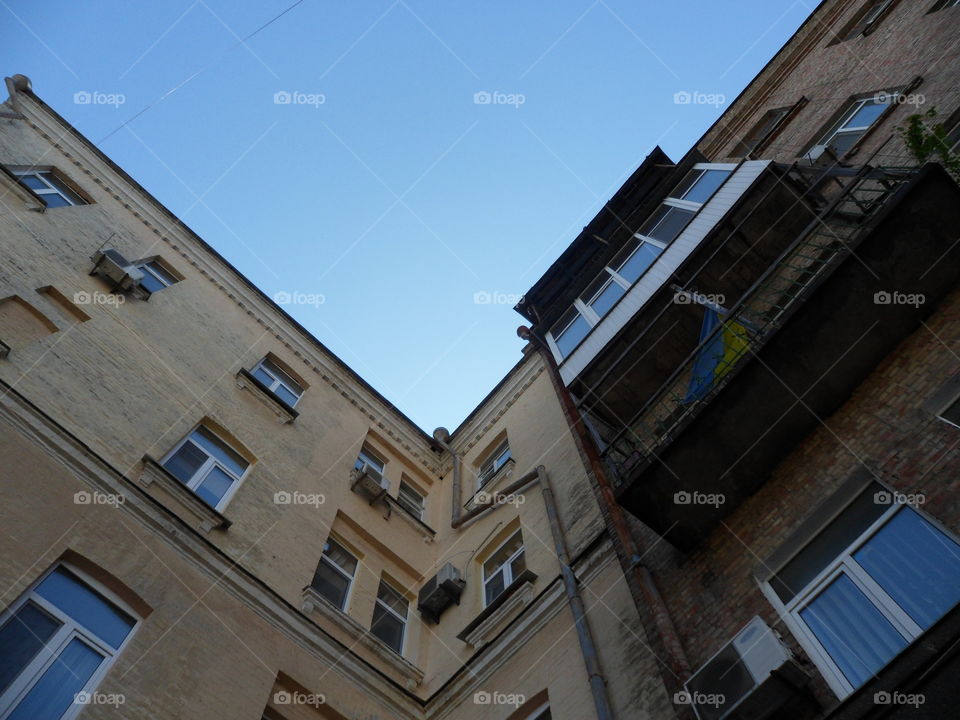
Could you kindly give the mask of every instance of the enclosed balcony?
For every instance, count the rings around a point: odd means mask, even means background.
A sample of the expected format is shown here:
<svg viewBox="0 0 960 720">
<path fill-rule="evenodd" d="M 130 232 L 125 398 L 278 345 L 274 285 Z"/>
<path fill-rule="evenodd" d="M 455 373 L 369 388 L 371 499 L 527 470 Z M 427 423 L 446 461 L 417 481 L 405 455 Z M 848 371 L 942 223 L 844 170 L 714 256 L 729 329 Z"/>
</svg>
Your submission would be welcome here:
<svg viewBox="0 0 960 720">
<path fill-rule="evenodd" d="M 570 380 L 570 387 L 602 445 L 622 505 L 681 549 L 693 548 L 732 510 L 763 483 L 773 468 L 812 430 L 840 406 L 861 381 L 925 318 L 960 278 L 960 189 L 939 165 L 920 169 L 892 168 L 838 169 L 807 184 L 806 198 L 789 209 L 775 186 L 745 209 L 735 233 L 700 248 L 706 255 L 664 283 L 586 368 Z M 825 181 L 836 192 L 829 204 L 822 201 Z M 799 228 L 795 223 L 815 210 Z M 703 321 L 714 312 L 714 324 Z"/>
</svg>

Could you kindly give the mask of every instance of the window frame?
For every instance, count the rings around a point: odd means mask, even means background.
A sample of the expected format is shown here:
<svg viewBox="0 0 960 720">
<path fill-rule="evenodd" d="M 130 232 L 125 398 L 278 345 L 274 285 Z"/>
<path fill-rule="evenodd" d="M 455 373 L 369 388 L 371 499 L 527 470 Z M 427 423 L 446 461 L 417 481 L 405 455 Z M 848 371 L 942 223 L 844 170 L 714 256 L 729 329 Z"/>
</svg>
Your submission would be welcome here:
<svg viewBox="0 0 960 720">
<path fill-rule="evenodd" d="M 346 569 L 342 567 L 331 557 L 327 555 L 327 548 L 330 543 L 336 544 L 343 552 L 353 558 L 358 569 L 360 564 L 360 559 L 354 552 L 347 548 L 343 542 L 331 535 L 325 540 L 319 563 L 325 563 L 333 570 L 343 576 L 347 579 L 347 587 L 342 607 L 337 608 L 342 612 L 347 613 L 353 593 L 356 576 L 356 569 L 353 573 L 349 573 Z M 331 600 L 323 595 L 314 587 L 311 579 L 311 588 L 336 608 L 336 604 Z"/>
<path fill-rule="evenodd" d="M 385 469 L 387 462 L 377 453 L 364 444 L 361 448 L 354 463 L 354 470 L 362 470 L 365 465 L 369 465 L 383 477 L 385 478 Z"/>
<path fill-rule="evenodd" d="M 44 203 L 47 209 L 52 209 L 46 201 L 46 196 L 54 195 L 58 196 L 68 204 L 66 206 L 56 205 L 52 208 L 77 206 L 90 204 L 88 200 L 70 186 L 70 184 L 53 167 L 41 168 L 14 169 L 10 171 L 34 194 L 44 199 Z M 34 177 L 47 187 L 42 189 L 35 189 L 23 182 L 23 178 L 29 176 Z"/>
<path fill-rule="evenodd" d="M 274 394 L 277 399 L 289 408 L 295 408 L 305 393 L 305 388 L 286 370 L 274 359 L 268 353 L 249 371 L 257 380 L 261 379 L 255 375 L 258 369 L 274 379 L 269 385 L 264 383 L 268 391 Z M 292 404 L 288 403 L 276 393 L 276 389 L 281 386 L 296 398 Z M 292 387 L 290 383 L 296 384 L 296 388 Z"/>
<path fill-rule="evenodd" d="M 400 506 L 418 520 L 423 521 L 426 505 L 426 495 L 405 479 L 407 478 L 402 477 L 399 484 L 396 501 Z M 419 499 L 419 503 L 415 504 L 419 507 L 419 510 L 415 510 L 407 505 L 411 500 L 402 498 L 405 490 L 416 495 Z"/>
<path fill-rule="evenodd" d="M 785 559 L 771 577 L 760 582 L 761 590 L 824 678 L 831 690 L 842 700 L 860 688 L 852 684 L 800 615 L 802 611 L 819 597 L 841 574 L 845 575 L 876 609 L 905 640 L 905 650 L 927 631 L 916 623 L 852 556 L 899 513 L 910 507 L 922 520 L 958 543 L 956 536 L 937 521 L 921 511 L 916 505 L 895 501 L 850 543 L 837 553 L 834 558 L 786 603 L 781 599 L 771 581 L 786 565 L 799 555 L 858 498 L 876 486 L 887 488 L 877 483 L 866 485 L 862 492 L 854 494 L 833 516 L 824 526 L 789 558 Z M 890 489 L 891 497 L 896 498 L 896 493 Z M 882 667 L 893 661 L 895 654 Z"/>
<path fill-rule="evenodd" d="M 828 129 L 818 132 L 813 142 L 808 143 L 804 150 L 797 156 L 801 158 L 807 158 L 813 149 L 819 146 L 834 148 L 833 141 L 838 134 L 851 134 L 855 132 L 860 132 L 853 143 L 843 152 L 835 153 L 838 159 L 844 158 L 855 153 L 865 138 L 876 129 L 897 104 L 905 89 L 903 86 L 890 90 L 879 90 L 850 98 L 844 104 L 839 112 L 824 126 Z M 861 109 L 871 102 L 878 104 L 881 98 L 886 99 L 885 108 L 870 125 L 851 128 L 844 127 Z"/>
<path fill-rule="evenodd" d="M 137 262 L 134 266 L 142 272 L 149 275 L 164 287 L 155 290 L 148 291 L 152 294 L 168 288 L 180 280 L 156 258 L 142 260 Z M 171 277 L 172 281 L 161 275 L 162 274 Z M 159 273 L 151 266 L 155 266 L 161 272 Z"/>
<path fill-rule="evenodd" d="M 491 552 L 487 555 L 487 559 L 481 563 L 481 568 L 483 577 L 482 588 L 484 607 L 488 607 L 497 601 L 517 579 L 513 574 L 512 563 L 521 555 L 525 555 L 525 546 L 523 541 L 522 530 L 519 528 L 512 533 Z M 509 556 L 488 576 L 486 568 L 487 562 L 513 541 L 517 536 L 520 540 L 519 548 Z M 495 596 L 487 599 L 487 586 L 489 582 L 503 571 L 503 589 Z"/>
<path fill-rule="evenodd" d="M 103 659 L 78 693 L 92 693 L 96 691 L 118 657 L 126 648 L 139 628 L 143 620 L 139 613 L 102 584 L 68 562 L 57 561 L 36 580 L 12 603 L 0 613 L 0 629 L 27 604 L 31 603 L 61 623 L 52 636 L 12 681 L 9 687 L 0 693 L 0 717 L 8 717 L 53 664 L 74 638 L 103 655 Z M 123 640 L 116 648 L 77 621 L 65 611 L 37 593 L 37 588 L 51 575 L 61 568 L 76 577 L 78 581 L 106 602 L 129 616 L 133 623 Z M 57 720 L 72 720 L 86 705 L 74 702 Z"/>
<path fill-rule="evenodd" d="M 409 598 L 381 576 L 375 601 L 374 610 L 379 607 L 385 611 L 400 623 L 401 628 L 400 647 L 396 649 L 387 641 L 375 634 L 373 629 L 376 622 L 376 616 L 371 621 L 370 632 L 388 647 L 399 655 L 403 655 L 407 638 L 407 633 L 410 603 Z M 401 598 L 406 604 L 406 612 L 403 617 L 387 603 L 380 598 L 380 589 L 385 586 L 389 590 Z"/>
<path fill-rule="evenodd" d="M 512 458 L 512 452 L 509 442 L 509 438 L 505 437 L 501 442 L 496 445 L 494 449 L 485 456 L 483 461 L 479 464 L 476 476 L 477 482 L 477 490 L 481 489 L 493 479 L 497 474 Z M 502 462 L 497 462 L 502 458 Z"/>
<path fill-rule="evenodd" d="M 781 106 L 767 109 L 750 128 L 744 136 L 736 142 L 730 156 L 748 159 L 752 159 L 769 146 L 770 142 L 779 135 L 794 117 L 808 102 L 806 97 L 802 96 L 797 102 L 787 106 Z"/>
<path fill-rule="evenodd" d="M 930 9 L 927 14 L 935 12 L 942 10 L 960 6 L 960 0 L 938 0 Z"/>
<path fill-rule="evenodd" d="M 209 505 L 196 491 L 213 469 L 217 467 L 233 479 L 230 488 L 226 491 L 217 504 L 211 507 L 218 512 L 223 512 L 249 473 L 254 463 L 212 428 L 200 422 L 162 458 L 159 464 L 167 470 L 166 463 L 189 441 L 207 456 L 207 460 L 197 469 L 188 482 L 176 479 L 180 482 L 203 502 Z M 200 428 L 204 429 L 232 452 L 239 456 L 246 464 L 244 471 L 239 477 L 221 462 L 214 457 L 200 444 L 190 439 Z"/>
</svg>

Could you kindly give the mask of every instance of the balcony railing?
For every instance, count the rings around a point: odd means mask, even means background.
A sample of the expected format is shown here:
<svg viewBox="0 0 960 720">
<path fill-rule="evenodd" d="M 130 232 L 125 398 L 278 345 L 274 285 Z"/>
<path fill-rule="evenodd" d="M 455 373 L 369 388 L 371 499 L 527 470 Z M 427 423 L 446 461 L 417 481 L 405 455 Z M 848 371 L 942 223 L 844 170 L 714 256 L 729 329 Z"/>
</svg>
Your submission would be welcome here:
<svg viewBox="0 0 960 720">
<path fill-rule="evenodd" d="M 622 483 L 631 472 L 651 462 L 661 448 L 721 390 L 748 357 L 756 352 L 802 303 L 817 286 L 852 250 L 869 223 L 898 187 L 916 174 L 916 167 L 880 167 L 868 166 L 858 169 L 837 168 L 825 170 L 795 165 L 793 170 L 806 174 L 817 173 L 810 187 L 835 192 L 834 198 L 728 311 L 718 326 L 697 346 L 615 437 L 604 451 L 604 456 L 618 483 Z M 722 342 L 721 332 L 735 340 L 726 344 L 723 356 L 710 370 L 710 377 L 696 377 L 700 357 Z"/>
</svg>

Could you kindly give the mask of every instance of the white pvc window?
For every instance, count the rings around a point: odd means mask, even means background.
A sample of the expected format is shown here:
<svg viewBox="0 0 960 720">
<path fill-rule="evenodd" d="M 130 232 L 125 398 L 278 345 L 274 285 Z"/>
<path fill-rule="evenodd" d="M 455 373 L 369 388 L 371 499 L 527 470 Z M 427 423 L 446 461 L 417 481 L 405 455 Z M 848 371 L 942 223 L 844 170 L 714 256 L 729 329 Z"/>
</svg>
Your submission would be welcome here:
<svg viewBox="0 0 960 720">
<path fill-rule="evenodd" d="M 546 336 L 559 361 L 567 357 L 652 265 L 663 251 L 683 230 L 694 216 L 731 174 L 735 165 L 702 163 L 694 166 L 634 236 L 635 242 L 627 245 L 586 289 L 581 296 Z"/>
<path fill-rule="evenodd" d="M 405 636 L 409 602 L 403 595 L 381 579 L 376 600 L 371 628 L 371 632 L 397 653 L 402 654 Z"/>
<path fill-rule="evenodd" d="M 835 155 L 839 157 L 845 154 L 852 148 L 894 101 L 897 93 L 881 93 L 874 97 L 854 101 L 843 115 L 840 120 L 817 144 L 831 147 Z"/>
<path fill-rule="evenodd" d="M 358 470 L 363 470 L 368 466 L 374 469 L 378 474 L 383 475 L 385 463 L 365 447 L 360 452 L 354 466 Z"/>
<path fill-rule="evenodd" d="M 291 408 L 295 406 L 303 394 L 304 388 L 267 356 L 252 369 L 251 374 L 266 386 L 268 390 L 276 396 L 285 404 Z"/>
<path fill-rule="evenodd" d="M 317 592 L 328 600 L 340 610 L 346 610 L 351 589 L 358 563 L 357 559 L 339 543 L 332 539 L 328 539 L 325 546 L 311 585 Z"/>
<path fill-rule="evenodd" d="M 509 587 L 526 568 L 524 551 L 521 532 L 518 530 L 490 556 L 483 566 L 484 584 L 484 595 L 485 605 L 489 605 Z"/>
<path fill-rule="evenodd" d="M 837 695 L 843 699 L 875 675 L 889 661 L 960 601 L 960 545 L 897 495 L 873 483 L 764 585 L 764 590 Z"/>
<path fill-rule="evenodd" d="M 5 720 L 70 720 L 84 707 L 84 694 L 94 692 L 115 659 L 128 642 L 137 623 L 135 614 L 79 572 L 60 564 L 0 616 L 0 719 Z"/>
<path fill-rule="evenodd" d="M 169 272 L 158 262 L 151 260 L 139 263 L 135 266 L 142 271 L 144 275 L 141 285 L 151 293 L 157 292 L 178 282 L 178 279 Z"/>
<path fill-rule="evenodd" d="M 25 170 L 23 171 L 14 171 L 22 183 L 29 187 L 33 192 L 41 197 L 49 208 L 87 204 L 80 196 L 72 190 L 50 170 Z"/>
<path fill-rule="evenodd" d="M 410 484 L 403 480 L 401 480 L 398 492 L 397 501 L 405 510 L 418 519 L 422 519 L 424 511 L 424 496 Z"/>
<path fill-rule="evenodd" d="M 218 511 L 223 509 L 236 490 L 250 466 L 249 462 L 213 433 L 203 426 L 198 426 L 171 451 L 161 463 L 166 469 L 209 505 Z"/>
<path fill-rule="evenodd" d="M 481 487 L 489 481 L 512 457 L 508 441 L 504 440 L 496 449 L 491 452 L 480 466 L 477 476 L 478 487 Z"/>
</svg>

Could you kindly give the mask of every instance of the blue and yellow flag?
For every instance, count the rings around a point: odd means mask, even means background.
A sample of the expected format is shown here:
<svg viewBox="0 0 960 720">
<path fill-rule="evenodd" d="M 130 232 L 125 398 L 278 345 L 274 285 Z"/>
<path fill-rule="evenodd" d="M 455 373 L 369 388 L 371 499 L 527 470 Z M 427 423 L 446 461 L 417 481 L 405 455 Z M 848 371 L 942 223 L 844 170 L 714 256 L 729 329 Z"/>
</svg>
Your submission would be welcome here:
<svg viewBox="0 0 960 720">
<path fill-rule="evenodd" d="M 708 341 L 699 352 L 694 362 L 693 371 L 684 403 L 688 404 L 700 399 L 710 391 L 716 382 L 720 380 L 733 366 L 749 347 L 749 336 L 745 326 L 735 322 L 724 322 L 719 313 L 709 307 L 704 307 L 705 315 L 699 338 L 700 344 Z M 717 332 L 713 332 L 722 324 L 723 328 Z"/>
</svg>

